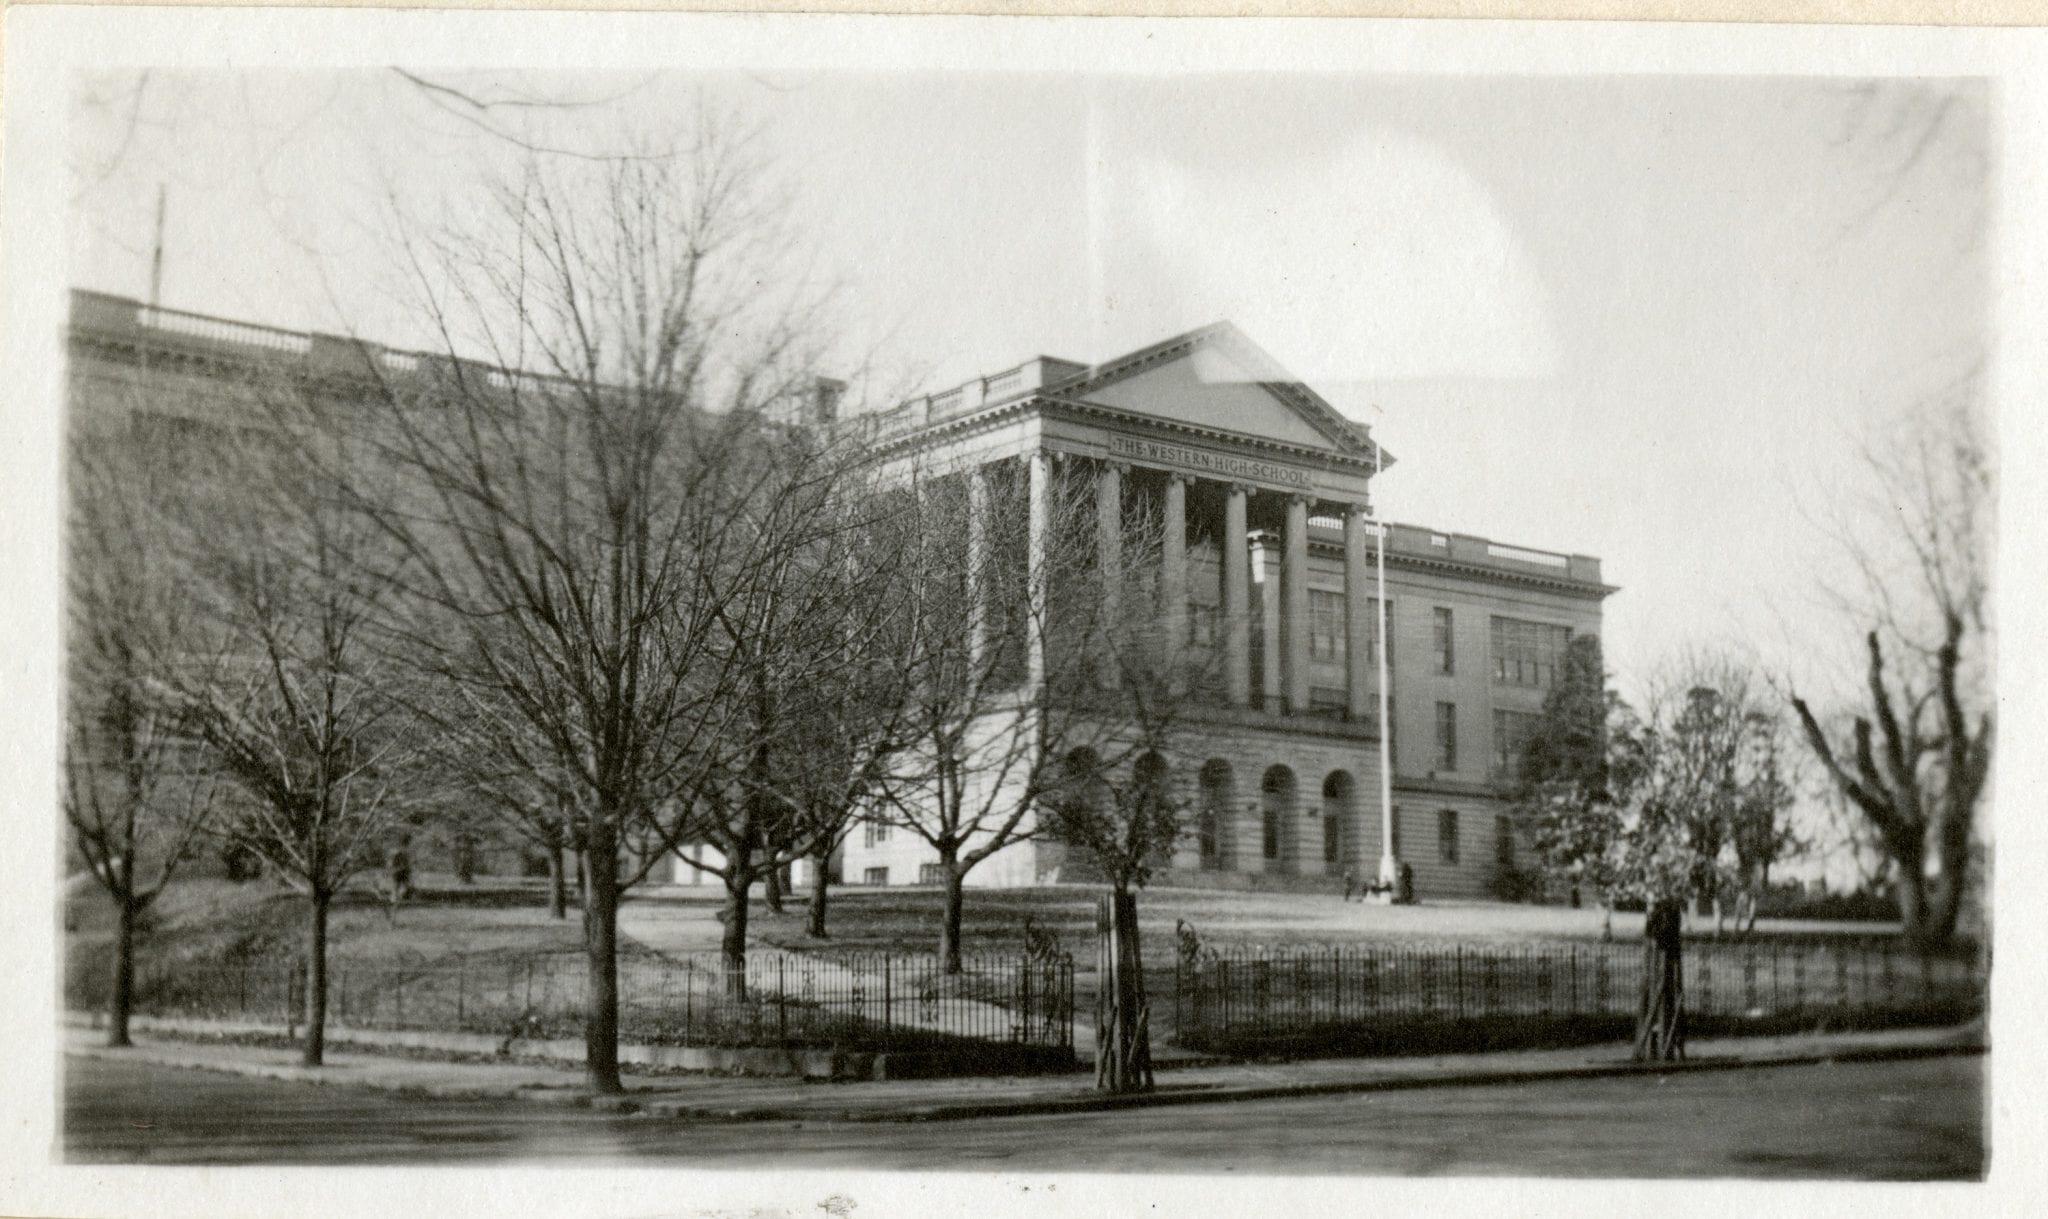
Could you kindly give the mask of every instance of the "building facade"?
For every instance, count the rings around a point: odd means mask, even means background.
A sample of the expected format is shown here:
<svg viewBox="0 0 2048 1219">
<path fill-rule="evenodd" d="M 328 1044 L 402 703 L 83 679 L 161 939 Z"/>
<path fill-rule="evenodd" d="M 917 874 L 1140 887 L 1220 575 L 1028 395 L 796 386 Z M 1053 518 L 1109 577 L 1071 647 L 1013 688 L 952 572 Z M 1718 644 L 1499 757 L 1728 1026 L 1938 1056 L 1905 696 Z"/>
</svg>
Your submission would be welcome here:
<svg viewBox="0 0 2048 1219">
<path fill-rule="evenodd" d="M 1597 558 L 1542 552 L 1431 528 L 1375 524 L 1371 495 L 1375 473 L 1391 463 L 1365 427 L 1348 420 L 1226 322 L 1091 367 L 1046 356 L 860 421 L 885 460 L 931 472 L 1029 489 L 1015 520 L 975 521 L 971 535 L 1023 532 L 1035 564 L 1045 552 L 1048 503 L 1063 494 L 1093 495 L 1101 525 L 1097 562 L 1118 563 L 1117 533 L 1140 521 L 1158 537 L 1156 595 L 1116 612 L 1159 614 L 1159 632 L 1209 656 L 1216 679 L 1190 695 L 1167 765 L 1190 822 L 1161 882 L 1318 889 L 1378 876 L 1383 858 L 1376 611 L 1386 615 L 1393 855 L 1410 868 L 1421 897 L 1486 897 L 1528 849 L 1509 826 L 1498 790 L 1557 675 L 1569 639 L 1599 632 L 1605 585 Z M 844 883 L 893 885 L 936 882 L 936 856 L 921 839 L 880 812 L 852 828 L 837 862 Z M 969 884 L 1013 886 L 1086 874 L 1056 843 L 1034 840 L 1008 846 L 969 875 Z M 1043 677 L 1044 655 L 1035 651 L 1029 681 Z M 1376 572 L 1384 540 L 1385 606 Z"/>
<path fill-rule="evenodd" d="M 1096 562 L 1116 565 L 1123 531 L 1140 521 L 1157 544 L 1152 595 L 1119 611 L 1157 615 L 1157 630 L 1206 658 L 1211 678 L 1188 696 L 1169 774 L 1188 807 L 1188 831 L 1160 883 L 1323 888 L 1378 875 L 1382 854 L 1377 612 L 1386 618 L 1394 850 L 1422 897 L 1484 897 L 1527 848 L 1509 830 L 1497 789 L 1558 672 L 1568 639 L 1600 631 L 1604 585 L 1598 559 L 1542 552 L 1421 526 L 1375 524 L 1371 482 L 1391 461 L 1364 426 L 1351 422 L 1226 322 L 1094 366 L 1048 357 L 834 426 L 858 428 L 884 464 L 972 484 L 970 537 L 1020 540 L 1024 576 L 1044 561 L 1054 498 L 1093 500 L 1097 521 Z M 123 429 L 185 449 L 206 429 L 237 426 L 255 413 L 256 383 L 280 370 L 345 400 L 369 359 L 408 373 L 433 356 L 146 306 L 124 297 L 73 293 L 69 386 L 74 429 Z M 836 860 L 843 884 L 934 883 L 935 852 L 879 809 L 852 828 Z M 1079 878 L 1087 869 L 1054 843 L 1032 839 L 1004 848 L 968 875 L 970 885 L 1010 886 Z M 672 868 L 677 884 L 716 883 L 686 863 L 712 851 L 686 846 Z M 1022 659 L 1024 687 L 1044 678 L 1046 639 L 1034 640 Z M 1384 544 L 1385 603 L 1381 606 L 1375 559 Z"/>
</svg>

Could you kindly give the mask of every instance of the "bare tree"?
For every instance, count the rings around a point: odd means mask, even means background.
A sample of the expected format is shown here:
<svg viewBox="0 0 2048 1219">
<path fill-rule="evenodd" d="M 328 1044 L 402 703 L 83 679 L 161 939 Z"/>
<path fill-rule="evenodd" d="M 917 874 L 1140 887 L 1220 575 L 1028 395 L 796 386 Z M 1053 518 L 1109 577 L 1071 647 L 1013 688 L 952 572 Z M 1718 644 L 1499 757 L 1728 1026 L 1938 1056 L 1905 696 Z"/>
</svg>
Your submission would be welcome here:
<svg viewBox="0 0 2048 1219">
<path fill-rule="evenodd" d="M 378 435 L 406 487 L 401 506 L 377 518 L 412 561 L 411 600 L 422 609 L 410 650 L 429 674 L 505 717 L 527 779 L 510 809 L 546 843 L 557 829 L 581 858 L 588 979 L 585 1012 L 586 1075 L 593 1090 L 618 1091 L 618 901 L 694 833 L 711 791 L 730 795 L 743 654 L 728 645 L 736 599 L 780 559 L 789 539 L 765 546 L 757 511 L 791 486 L 771 466 L 763 429 L 775 415 L 814 409 L 813 318 L 775 290 L 780 237 L 762 197 L 762 167 L 730 127 L 706 117 L 678 155 L 567 163 L 538 155 L 493 190 L 489 209 L 440 233 L 403 235 L 427 314 L 444 338 L 447 352 L 409 371 L 376 365 L 384 385 Z"/>
<path fill-rule="evenodd" d="M 1791 699 L 1809 744 L 1831 779 L 1870 823 L 1896 867 L 1897 896 L 1907 933 L 1925 948 L 1952 938 L 1969 883 L 1969 856 L 1977 809 L 1989 772 L 1994 729 L 1991 686 L 1993 639 L 1989 608 L 1993 521 L 1993 468 L 1982 432 L 1979 375 L 1971 374 L 1942 402 L 1908 417 L 1898 433 L 1864 452 L 1869 492 L 1865 523 L 1841 528 L 1837 535 L 1858 576 L 1858 586 L 1836 599 L 1863 639 L 1865 692 L 1847 734 L 1830 734 L 1805 698 Z"/>
<path fill-rule="evenodd" d="M 426 797 L 411 763 L 421 740 L 406 709 L 407 672 L 391 659 L 388 630 L 402 556 L 394 553 L 340 492 L 333 478 L 360 456 L 318 401 L 285 390 L 266 399 L 267 420 L 239 434 L 223 428 L 212 437 L 216 495 L 184 499 L 190 554 L 204 606 L 205 624 L 189 633 L 182 661 L 161 675 L 153 690 L 211 762 L 247 797 L 235 817 L 221 821 L 218 830 L 257 856 L 306 898 L 304 1062 L 319 1066 L 324 1055 L 328 919 L 331 903 L 353 876 L 381 861 L 388 832 Z"/>
<path fill-rule="evenodd" d="M 911 683 L 900 718 L 902 745 L 887 761 L 870 816 L 913 832 L 935 851 L 944 894 L 937 950 L 947 972 L 960 970 L 965 877 L 996 853 L 1039 832 L 1035 815 L 1049 784 L 1063 782 L 1063 758 L 1121 730 L 1115 709 L 1102 706 L 1100 693 L 1137 654 L 1120 657 L 1105 629 L 1115 617 L 1098 550 L 1102 524 L 1092 480 L 1067 478 L 1051 463 L 1037 559 L 1030 556 L 1031 476 L 1021 462 L 999 462 L 970 473 L 915 476 L 905 494 L 915 502 L 914 561 L 905 573 L 901 598 L 907 614 L 903 658 Z M 1150 594 L 1159 556 L 1158 514 L 1141 510 L 1124 515 L 1113 577 L 1125 605 Z"/>
<path fill-rule="evenodd" d="M 1149 644 L 1138 649 L 1117 648 L 1121 681 L 1109 697 L 1088 692 L 1089 712 L 1102 718 L 1101 747 L 1081 744 L 1062 755 L 1041 803 L 1046 815 L 1044 835 L 1084 854 L 1099 867 L 1111 887 L 1098 917 L 1102 946 L 1098 992 L 1097 1087 L 1116 1092 L 1147 1090 L 1153 1086 L 1147 999 L 1135 895 L 1186 832 L 1183 816 L 1188 800 L 1171 784 L 1169 757 L 1174 754 L 1178 707 L 1187 684 L 1152 662 L 1159 653 Z"/>
<path fill-rule="evenodd" d="M 1685 904 L 1718 894 L 1741 826 L 1762 816 L 1773 825 L 1789 802 L 1768 741 L 1778 731 L 1744 667 L 1729 660 L 1694 656 L 1679 664 L 1651 695 L 1640 718 L 1622 707 L 1608 725 L 1608 787 L 1620 812 L 1610 868 L 1619 892 L 1642 897 L 1647 907 L 1644 982 L 1636 1045 L 1639 1060 L 1683 1058 L 1682 937 Z"/>
<path fill-rule="evenodd" d="M 68 567 L 70 673 L 62 803 L 74 849 L 115 907 L 116 929 L 107 1004 L 109 1046 L 127 1046 L 134 998 L 138 924 L 197 847 L 216 808 L 217 778 L 195 762 L 172 713 L 152 692 L 161 673 L 175 662 L 196 606 L 176 536 L 163 525 L 176 488 L 161 462 L 122 435 L 74 439 L 69 470 L 72 503 Z"/>
<path fill-rule="evenodd" d="M 904 555 L 900 498 L 878 493 L 862 451 L 843 440 L 799 429 L 765 434 L 748 467 L 757 494 L 731 508 L 743 558 L 720 573 L 712 652 L 725 675 L 720 732 L 707 738 L 691 774 L 692 835 L 718 851 L 693 866 L 720 879 L 727 892 L 722 949 L 730 993 L 743 997 L 749 891 L 800 857 L 829 853 L 853 806 L 874 788 L 882 761 L 898 742 L 905 684 L 900 650 L 905 610 L 895 597 Z"/>
</svg>

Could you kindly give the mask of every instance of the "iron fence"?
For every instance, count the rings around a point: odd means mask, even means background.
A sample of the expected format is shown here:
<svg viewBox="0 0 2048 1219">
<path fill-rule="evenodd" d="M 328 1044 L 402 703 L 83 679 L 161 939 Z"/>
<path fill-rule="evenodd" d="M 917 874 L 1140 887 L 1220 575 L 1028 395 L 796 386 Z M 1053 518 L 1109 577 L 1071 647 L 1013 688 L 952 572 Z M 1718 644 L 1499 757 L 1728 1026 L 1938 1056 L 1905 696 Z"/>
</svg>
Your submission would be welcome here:
<svg viewBox="0 0 2048 1219">
<path fill-rule="evenodd" d="M 992 1043 L 1069 1050 L 1073 1047 L 1074 978 L 1071 960 L 1064 956 L 966 957 L 961 973 L 947 974 L 935 958 L 887 954 L 813 955 L 769 952 L 751 954 L 730 968 L 718 953 L 624 957 L 617 962 L 621 1040 L 658 1045 L 866 1049 L 928 1049 Z M 581 1035 L 588 965 L 580 953 L 362 960 L 336 954 L 327 967 L 327 1019 L 336 1028 L 444 1031 L 495 1035 L 507 1049 L 517 1041 Z M 136 1010 L 143 1014 L 253 1023 L 293 1033 L 303 1018 L 305 976 L 301 961 L 269 959 L 179 965 L 139 977 Z"/>
<path fill-rule="evenodd" d="M 1535 1043 L 1573 1035 L 1604 1036 L 1634 1020 L 1640 999 L 1645 956 L 1640 945 L 1209 946 L 1184 935 L 1176 963 L 1174 994 L 1175 1041 L 1191 1048 L 1234 1051 L 1283 1050 L 1295 1043 L 1355 1041 L 1383 1050 L 1444 1048 L 1448 1043 Z M 1958 1019 L 1981 1010 L 1986 970 L 1982 958 L 1968 953 L 1922 954 L 1887 941 L 1760 940 L 1739 942 L 1687 941 L 1683 956 L 1683 997 L 1688 1025 L 1698 1032 L 1764 1032 L 1826 1022 L 1847 1026 Z"/>
</svg>

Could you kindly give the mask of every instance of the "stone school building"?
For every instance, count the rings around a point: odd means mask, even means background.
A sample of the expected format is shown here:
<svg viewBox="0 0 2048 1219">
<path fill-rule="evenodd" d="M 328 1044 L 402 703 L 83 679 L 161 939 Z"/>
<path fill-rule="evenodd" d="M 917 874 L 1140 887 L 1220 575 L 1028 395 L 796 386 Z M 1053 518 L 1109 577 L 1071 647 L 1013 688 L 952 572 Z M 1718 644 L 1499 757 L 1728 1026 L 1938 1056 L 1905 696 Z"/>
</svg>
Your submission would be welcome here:
<svg viewBox="0 0 2048 1219">
<path fill-rule="evenodd" d="M 1476 898 L 1493 894 L 1504 870 L 1527 862 L 1497 793 L 1559 672 L 1568 640 L 1600 631 L 1602 601 L 1611 592 L 1594 557 L 1549 553 L 1428 527 L 1389 524 L 1384 548 L 1385 604 L 1380 606 L 1371 492 L 1376 469 L 1391 463 L 1364 425 L 1348 420 L 1230 324 L 1221 322 L 1091 367 L 1045 356 L 867 419 L 883 459 L 1029 489 L 1026 519 L 975 521 L 976 534 L 1025 532 L 1033 557 L 1043 554 L 1044 502 L 1055 493 L 1093 495 L 1105 531 L 1149 515 L 1159 540 L 1157 597 L 1121 612 L 1159 612 L 1161 634 L 1210 653 L 1216 677 L 1182 713 L 1169 775 L 1193 822 L 1159 883 L 1321 890 L 1378 877 L 1383 859 L 1376 610 L 1385 614 L 1391 747 L 1392 855 L 1411 870 L 1417 896 Z M 937 883 L 936 853 L 914 834 L 879 814 L 854 826 L 837 858 L 841 882 L 868 885 Z M 970 885 L 1007 886 L 1090 877 L 1057 843 L 1029 840 L 1007 847 L 968 875 Z M 678 883 L 704 883 L 685 862 Z M 1117 555 L 1112 533 L 1097 552 Z"/>
<path fill-rule="evenodd" d="M 1159 882 L 1322 889 L 1379 874 L 1381 842 L 1376 611 L 1385 615 L 1392 752 L 1393 854 L 1411 869 L 1419 897 L 1484 897 L 1526 848 L 1512 835 L 1494 786 L 1516 758 L 1574 634 L 1598 633 L 1605 585 L 1597 558 L 1537 551 L 1447 531 L 1393 523 L 1385 530 L 1385 606 L 1378 606 L 1371 480 L 1388 463 L 1366 427 L 1346 419 L 1230 324 L 1222 322 L 1091 367 L 1047 356 L 880 413 L 835 421 L 865 430 L 883 461 L 1023 491 L 1023 520 L 978 520 L 982 536 L 1022 537 L 1030 563 L 1044 555 L 1044 506 L 1054 494 L 1093 500 L 1115 556 L 1114 531 L 1143 516 L 1159 541 L 1158 630 L 1207 656 L 1212 674 L 1185 710 L 1169 777 L 1189 803 L 1190 831 Z M 345 388 L 368 347 L 350 340 L 150 307 L 130 299 L 75 291 L 68 340 L 73 427 L 126 429 L 172 448 L 201 447 L 207 430 L 230 424 L 260 378 L 280 372 Z M 937 857 L 917 836 L 877 815 L 854 826 L 836 860 L 843 884 L 901 885 L 933 882 Z M 1024 841 L 1003 850 L 968 875 L 970 885 L 1019 885 L 1080 878 L 1087 872 L 1052 842 Z M 674 863 L 676 884 L 715 884 L 686 862 L 707 849 L 690 847 Z M 1023 681 L 1043 676 L 1043 651 L 1033 651 Z M 510 871 L 519 861 L 491 859 L 483 871 Z M 376 359 L 427 359 L 374 349 Z"/>
</svg>

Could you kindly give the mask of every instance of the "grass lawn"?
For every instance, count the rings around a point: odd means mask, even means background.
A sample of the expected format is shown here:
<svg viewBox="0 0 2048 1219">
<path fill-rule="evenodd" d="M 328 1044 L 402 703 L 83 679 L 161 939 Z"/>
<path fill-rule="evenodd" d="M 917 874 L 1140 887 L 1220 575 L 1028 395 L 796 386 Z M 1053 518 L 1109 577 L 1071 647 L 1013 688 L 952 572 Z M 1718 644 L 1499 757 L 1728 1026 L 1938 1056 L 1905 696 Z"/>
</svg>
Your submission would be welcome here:
<svg viewBox="0 0 2048 1219">
<path fill-rule="evenodd" d="M 1155 1037 L 1162 1048 L 1169 1038 L 1176 952 L 1175 920 L 1188 921 L 1206 943 L 1222 946 L 1337 944 L 1412 946 L 1457 942 L 1498 947 L 1600 940 L 1603 919 L 1599 910 L 1473 902 L 1436 902 L 1404 907 L 1347 903 L 1330 896 L 1161 888 L 1141 893 L 1139 905 L 1148 987 L 1154 997 Z M 331 918 L 330 947 L 337 967 L 359 972 L 362 965 L 431 969 L 461 954 L 478 976 L 531 967 L 531 958 L 582 951 L 581 918 L 550 919 L 542 882 L 488 878 L 466 887 L 450 877 L 426 875 L 417 898 L 393 910 L 366 888 L 338 899 Z M 191 880 L 167 890 L 139 947 L 146 1010 L 149 976 L 180 977 L 208 965 L 293 958 L 302 944 L 303 899 L 270 883 Z M 791 895 L 783 914 L 773 914 L 757 896 L 750 911 L 750 945 L 811 953 L 882 952 L 924 956 L 935 949 L 943 895 L 937 888 L 845 888 L 832 893 L 827 940 L 808 937 L 806 894 Z M 1077 1035 L 1088 1045 L 1095 992 L 1095 913 L 1100 887 L 1048 886 L 1017 890 L 968 890 L 964 912 L 964 951 L 1012 958 L 1023 949 L 1026 919 L 1052 931 L 1075 959 Z M 721 895 L 715 890 L 658 886 L 637 891 L 621 906 L 621 953 L 626 957 L 716 952 L 721 938 Z M 105 993 L 112 910 L 99 891 L 81 886 L 66 902 L 70 1006 L 96 1007 Z M 1885 937 L 1897 934 L 1895 924 L 1760 922 L 1762 935 Z M 1642 915 L 1615 914 L 1615 940 L 1634 944 L 1642 934 Z M 557 962 L 542 973 L 575 972 L 574 962 Z"/>
<path fill-rule="evenodd" d="M 1138 905 L 1148 958 L 1171 961 L 1176 919 L 1188 921 L 1206 942 L 1244 945 L 1449 940 L 1485 943 L 1598 940 L 1602 921 L 1599 910 L 1477 902 L 1438 902 L 1398 907 L 1343 902 L 1330 896 L 1161 888 L 1142 892 Z M 336 900 L 329 940 L 335 954 L 362 958 L 534 954 L 579 951 L 583 942 L 580 918 L 550 919 L 540 883 L 491 878 L 466 887 L 447 877 L 428 875 L 417 898 L 393 910 L 364 889 Z M 303 900 L 266 882 L 194 880 L 175 885 L 158 901 L 142 946 L 144 953 L 185 960 L 295 953 L 302 939 Z M 749 914 L 752 945 L 806 951 L 889 951 L 921 955 L 934 950 L 943 894 L 935 887 L 845 888 L 832 892 L 826 940 L 806 936 L 806 894 L 793 895 L 779 916 L 757 897 Z M 1047 886 L 1012 890 L 969 889 L 964 909 L 963 944 L 968 953 L 1012 954 L 1022 948 L 1027 917 L 1054 932 L 1084 964 L 1092 957 L 1096 886 Z M 673 886 L 637 890 L 621 908 L 623 947 L 667 954 L 716 951 L 722 931 L 718 894 Z M 96 888 L 80 887 L 66 905 L 72 959 L 90 962 L 112 941 L 111 909 Z M 1757 927 L 1760 934 L 1885 936 L 1897 932 L 1895 924 L 1765 921 Z M 1612 919 L 1616 939 L 1640 937 L 1642 915 L 1618 913 Z"/>
</svg>

